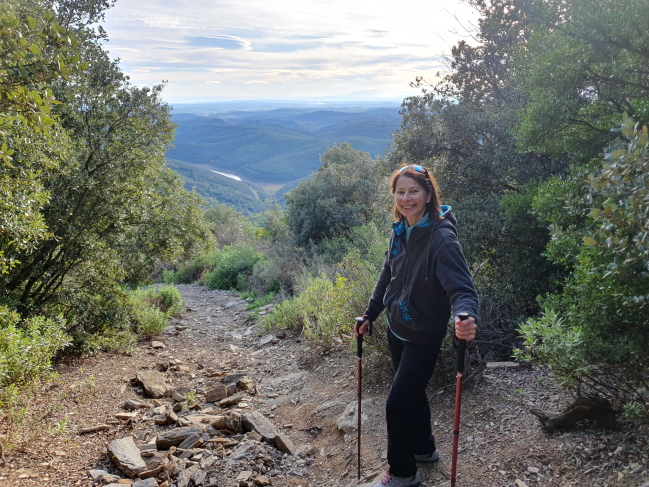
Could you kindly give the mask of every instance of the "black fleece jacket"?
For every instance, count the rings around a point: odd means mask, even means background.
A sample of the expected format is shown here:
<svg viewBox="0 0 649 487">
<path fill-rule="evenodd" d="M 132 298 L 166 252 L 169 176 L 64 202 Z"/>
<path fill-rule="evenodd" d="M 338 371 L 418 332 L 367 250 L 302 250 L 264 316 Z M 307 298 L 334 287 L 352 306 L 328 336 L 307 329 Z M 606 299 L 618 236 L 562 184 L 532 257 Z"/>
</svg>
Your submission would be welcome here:
<svg viewBox="0 0 649 487">
<path fill-rule="evenodd" d="M 478 297 L 457 237 L 455 226 L 456 221 L 449 207 L 443 205 L 441 218 L 436 222 L 430 221 L 421 226 L 414 226 L 406 246 L 406 228 L 403 222 L 394 223 L 390 246 L 379 278 L 365 314 L 372 323 L 385 308 L 392 331 L 403 339 L 421 344 L 430 344 L 440 342 L 446 334 L 452 308 L 455 314 L 466 312 L 478 322 Z"/>
</svg>

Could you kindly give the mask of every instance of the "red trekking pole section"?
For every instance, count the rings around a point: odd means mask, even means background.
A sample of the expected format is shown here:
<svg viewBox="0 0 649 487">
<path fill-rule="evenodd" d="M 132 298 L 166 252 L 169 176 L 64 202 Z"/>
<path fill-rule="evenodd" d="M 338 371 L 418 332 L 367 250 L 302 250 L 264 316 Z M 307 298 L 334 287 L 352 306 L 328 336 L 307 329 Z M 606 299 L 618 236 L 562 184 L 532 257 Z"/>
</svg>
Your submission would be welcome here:
<svg viewBox="0 0 649 487">
<path fill-rule="evenodd" d="M 357 443 L 358 449 L 358 457 L 357 474 L 359 481 L 361 477 L 361 388 L 362 366 L 362 353 L 363 335 L 359 334 L 357 341 L 357 353 L 358 375 L 357 395 L 358 397 L 358 421 L 357 425 L 358 439 Z M 359 330 L 364 320 L 364 318 L 356 318 Z"/>
<path fill-rule="evenodd" d="M 459 340 L 458 349 L 457 375 L 456 384 L 456 401 L 455 408 L 453 448 L 452 455 L 451 480 L 451 487 L 455 487 L 456 483 L 456 472 L 459 437 L 460 416 L 461 404 L 461 392 L 465 358 L 466 346 L 466 340 Z M 462 321 L 468 319 L 469 315 L 465 313 L 462 313 L 457 316 Z"/>
</svg>

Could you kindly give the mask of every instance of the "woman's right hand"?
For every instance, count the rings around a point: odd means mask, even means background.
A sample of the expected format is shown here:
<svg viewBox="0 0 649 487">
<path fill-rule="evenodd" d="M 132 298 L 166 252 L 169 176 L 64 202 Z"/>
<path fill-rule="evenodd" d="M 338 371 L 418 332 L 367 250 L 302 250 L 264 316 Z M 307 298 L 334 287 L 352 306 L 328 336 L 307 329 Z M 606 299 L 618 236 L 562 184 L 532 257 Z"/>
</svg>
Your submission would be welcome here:
<svg viewBox="0 0 649 487">
<path fill-rule="evenodd" d="M 354 336 L 357 341 L 360 334 L 361 335 L 365 336 L 369 334 L 370 323 L 369 319 L 367 319 L 361 324 L 360 328 L 358 322 L 355 322 L 354 331 Z"/>
</svg>

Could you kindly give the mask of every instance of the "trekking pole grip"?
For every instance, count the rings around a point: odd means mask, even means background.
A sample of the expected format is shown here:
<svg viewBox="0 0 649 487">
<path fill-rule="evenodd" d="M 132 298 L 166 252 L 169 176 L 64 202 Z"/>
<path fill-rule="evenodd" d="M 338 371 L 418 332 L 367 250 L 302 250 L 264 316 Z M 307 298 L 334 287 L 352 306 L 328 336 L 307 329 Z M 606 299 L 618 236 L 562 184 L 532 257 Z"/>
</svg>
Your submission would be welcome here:
<svg viewBox="0 0 649 487">
<path fill-rule="evenodd" d="M 357 356 L 359 359 L 362 358 L 362 352 L 363 336 L 360 332 L 360 328 L 364 322 L 364 318 L 360 317 L 358 317 L 354 319 L 356 321 L 358 325 L 359 335 L 357 341 Z"/>
<path fill-rule="evenodd" d="M 464 373 L 465 357 L 467 343 L 465 340 L 458 340 L 458 354 L 457 371 L 460 373 Z M 469 318 L 468 313 L 460 313 L 456 316 L 462 321 L 464 321 Z"/>
</svg>

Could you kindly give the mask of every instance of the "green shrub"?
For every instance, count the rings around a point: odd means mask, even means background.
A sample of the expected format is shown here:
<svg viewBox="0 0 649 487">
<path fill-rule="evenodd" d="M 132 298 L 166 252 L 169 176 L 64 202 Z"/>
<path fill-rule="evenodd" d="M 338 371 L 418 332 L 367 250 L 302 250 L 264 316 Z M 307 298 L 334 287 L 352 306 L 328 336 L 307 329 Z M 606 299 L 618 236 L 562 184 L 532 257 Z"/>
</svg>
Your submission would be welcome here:
<svg viewBox="0 0 649 487">
<path fill-rule="evenodd" d="M 167 286 L 161 286 L 157 292 L 162 301 L 160 309 L 169 316 L 179 315 L 185 311 L 184 304 L 180 291 L 172 285 Z"/>
<path fill-rule="evenodd" d="M 162 333 L 168 324 L 168 317 L 180 314 L 185 311 L 184 304 L 180 291 L 172 285 L 166 286 L 162 286 L 157 290 L 153 287 L 143 288 L 135 290 L 130 293 L 129 307 L 132 321 L 134 325 L 134 330 L 138 336 L 146 338 L 158 335 Z"/>
<path fill-rule="evenodd" d="M 252 273 L 255 264 L 262 259 L 261 255 L 251 246 L 243 246 L 241 247 L 229 246 L 223 248 L 219 254 L 218 263 L 210 273 L 205 278 L 206 285 L 211 289 L 228 289 L 235 288 L 243 291 L 247 281 L 247 277 Z"/>
<path fill-rule="evenodd" d="M 168 324 L 168 316 L 158 308 L 150 303 L 147 299 L 141 299 L 135 296 L 132 302 L 131 309 L 133 320 L 135 324 L 135 331 L 140 337 L 147 338 L 161 334 Z"/>
<path fill-rule="evenodd" d="M 70 344 L 70 339 L 65 332 L 65 322 L 60 318 L 33 317 L 21 321 L 18 314 L 3 306 L 0 309 L 0 386 L 4 387 L 13 384 L 21 384 L 34 379 L 49 371 L 53 356 Z"/>
<path fill-rule="evenodd" d="M 649 386 L 649 335 L 646 331 L 649 321 L 649 137 L 646 126 L 640 132 L 632 119 L 625 117 L 621 130 L 627 141 L 618 139 L 605 150 L 604 157 L 584 167 L 575 167 L 565 197 L 554 205 L 572 218 L 573 224 L 565 227 L 556 223 L 551 226 L 552 239 L 548 245 L 548 256 L 572 270 L 561 291 L 545 296 L 541 301 L 547 309 L 545 315 L 520 326 L 526 349 L 517 353 L 520 358 L 534 360 L 551 365 L 555 374 L 565 386 L 581 394 L 599 394 L 624 402 L 645 400 L 641 391 Z M 552 220 L 556 213 L 544 206 L 541 215 Z"/>
<path fill-rule="evenodd" d="M 376 267 L 361 259 L 358 251 L 352 251 L 339 265 L 339 271 L 333 282 L 325 276 L 308 279 L 303 292 L 293 299 L 276 306 L 273 313 L 266 318 L 265 325 L 270 328 L 286 329 L 298 331 L 302 331 L 307 338 L 325 346 L 331 345 L 336 336 L 352 334 L 355 317 L 363 314 L 378 277 L 378 271 Z M 385 325 L 382 317 L 376 325 L 380 328 Z"/>
</svg>

